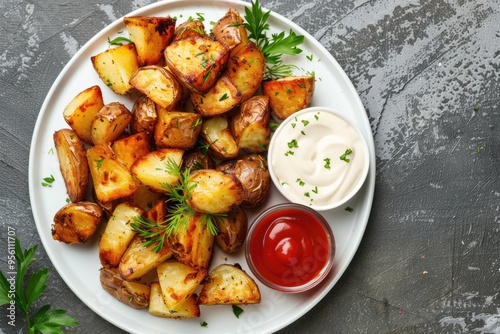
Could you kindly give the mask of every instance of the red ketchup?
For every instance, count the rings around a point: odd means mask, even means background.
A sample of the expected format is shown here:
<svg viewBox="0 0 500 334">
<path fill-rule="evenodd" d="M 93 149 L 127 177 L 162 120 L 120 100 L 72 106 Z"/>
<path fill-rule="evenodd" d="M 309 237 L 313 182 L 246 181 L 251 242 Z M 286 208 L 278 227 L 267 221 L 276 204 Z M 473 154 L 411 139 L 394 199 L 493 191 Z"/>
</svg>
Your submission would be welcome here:
<svg viewBox="0 0 500 334">
<path fill-rule="evenodd" d="M 273 211 L 263 218 L 254 228 L 249 245 L 250 256 L 254 266 L 261 276 L 272 284 L 289 288 L 305 285 L 313 280 L 330 268 L 333 260 L 334 242 L 330 237 L 322 224 L 314 214 L 292 207 L 284 207 Z"/>
</svg>

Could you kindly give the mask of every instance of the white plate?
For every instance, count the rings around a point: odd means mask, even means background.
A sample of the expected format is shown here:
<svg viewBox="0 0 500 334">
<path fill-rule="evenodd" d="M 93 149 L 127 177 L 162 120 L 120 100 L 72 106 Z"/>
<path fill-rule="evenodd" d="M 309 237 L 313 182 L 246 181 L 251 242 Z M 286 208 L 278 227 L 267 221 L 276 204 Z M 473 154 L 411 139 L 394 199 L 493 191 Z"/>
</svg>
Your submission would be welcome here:
<svg viewBox="0 0 500 334">
<path fill-rule="evenodd" d="M 307 293 L 295 294 L 285 294 L 272 291 L 261 285 L 262 301 L 259 305 L 243 306 L 244 312 L 239 319 L 235 317 L 230 306 L 201 307 L 201 318 L 188 320 L 172 320 L 155 317 L 148 314 L 147 310 L 135 310 L 115 300 L 101 288 L 99 280 L 100 263 L 98 256 L 97 237 L 87 244 L 70 246 L 53 240 L 51 236 L 51 226 L 55 212 L 66 203 L 67 195 L 59 168 L 52 137 L 56 130 L 68 127 L 62 116 L 63 109 L 77 93 L 95 84 L 101 85 L 105 103 L 119 101 L 131 107 L 133 102 L 129 97 L 118 96 L 106 87 L 98 77 L 92 67 L 90 57 L 109 48 L 106 39 L 124 35 L 125 29 L 121 19 L 108 26 L 89 41 L 65 67 L 52 86 L 42 107 L 34 130 L 29 163 L 29 182 L 30 198 L 34 217 L 41 240 L 53 264 L 66 283 L 85 304 L 102 317 L 126 331 L 141 333 L 193 333 L 201 329 L 200 323 L 206 321 L 208 327 L 203 329 L 203 333 L 270 333 L 278 330 L 298 319 L 320 301 L 332 288 L 344 272 L 359 246 L 369 217 L 375 185 L 375 154 L 371 130 L 366 113 L 355 89 L 342 69 L 327 50 L 303 29 L 276 13 L 271 13 L 269 23 L 273 32 L 287 31 L 291 28 L 297 33 L 305 36 L 302 54 L 284 62 L 297 64 L 303 70 L 315 73 L 317 80 L 312 106 L 327 106 L 339 111 L 353 120 L 361 129 L 368 142 L 370 151 L 370 171 L 365 184 L 356 196 L 341 208 L 323 213 L 331 224 L 335 235 L 337 250 L 332 271 L 322 285 Z M 178 17 L 178 24 L 202 12 L 208 30 L 212 21 L 216 21 L 231 7 L 243 14 L 248 3 L 237 1 L 170 1 L 152 4 L 128 15 L 169 15 Z M 238 262 L 249 273 L 242 250 L 236 254 L 229 256 L 219 251 L 214 254 L 213 265 L 224 262 L 233 263 Z M 266 206 L 286 201 L 274 188 Z M 42 179 L 51 175 L 56 178 L 52 188 L 42 187 Z M 255 216 L 255 212 L 249 212 L 249 221 Z M 353 208 L 353 212 L 345 211 L 346 206 Z M 308 57 L 313 54 L 312 62 Z"/>
</svg>

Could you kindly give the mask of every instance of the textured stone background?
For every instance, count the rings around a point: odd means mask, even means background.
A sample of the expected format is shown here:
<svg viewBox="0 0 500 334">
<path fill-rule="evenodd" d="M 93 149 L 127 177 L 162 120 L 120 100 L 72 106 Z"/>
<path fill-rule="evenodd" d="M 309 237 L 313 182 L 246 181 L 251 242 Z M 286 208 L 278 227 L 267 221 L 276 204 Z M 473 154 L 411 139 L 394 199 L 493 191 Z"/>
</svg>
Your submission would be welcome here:
<svg viewBox="0 0 500 334">
<path fill-rule="evenodd" d="M 291 0 L 271 1 L 261 0 L 262 5 L 285 16 L 304 28 L 327 48 L 342 66 L 356 87 L 369 116 L 376 145 L 377 165 L 376 191 L 372 213 L 361 246 L 347 271 L 329 294 L 306 315 L 279 333 L 500 333 L 500 327 L 500 34 L 500 1 L 482 0 L 397 0 L 365 1 Z M 14 226 L 24 246 L 40 243 L 32 216 L 28 191 L 28 160 L 31 136 L 40 107 L 55 78 L 72 56 L 96 33 L 110 23 L 138 7 L 146 5 L 152 1 L 81 1 L 61 0 L 15 1 L 0 0 L 0 180 L 0 240 L 6 240 L 7 227 Z M 40 303 L 70 310 L 82 324 L 68 333 L 116 333 L 120 331 L 82 304 L 63 282 L 40 246 L 37 264 L 47 266 L 50 272 L 49 286 Z M 20 326 L 14 331 L 6 324 L 4 307 L 0 312 L 0 331 L 7 333 L 24 333 Z M 6 242 L 0 242 L 0 269 L 6 268 Z"/>
</svg>

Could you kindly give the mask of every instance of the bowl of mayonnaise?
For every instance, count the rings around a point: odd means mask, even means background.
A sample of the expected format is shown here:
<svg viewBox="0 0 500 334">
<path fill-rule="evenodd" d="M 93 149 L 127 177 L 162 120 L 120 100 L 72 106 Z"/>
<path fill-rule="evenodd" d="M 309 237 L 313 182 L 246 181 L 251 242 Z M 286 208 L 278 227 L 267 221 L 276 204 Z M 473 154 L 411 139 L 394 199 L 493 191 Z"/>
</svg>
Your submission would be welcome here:
<svg viewBox="0 0 500 334">
<path fill-rule="evenodd" d="M 368 174 L 369 164 L 369 154 L 368 145 L 365 138 L 357 126 L 349 118 L 334 110 L 326 107 L 310 107 L 297 112 L 285 119 L 277 128 L 272 136 L 268 152 L 268 163 L 270 175 L 273 182 L 282 195 L 291 202 L 305 205 L 319 211 L 329 210 L 343 205 L 357 193 L 365 181 Z"/>
</svg>

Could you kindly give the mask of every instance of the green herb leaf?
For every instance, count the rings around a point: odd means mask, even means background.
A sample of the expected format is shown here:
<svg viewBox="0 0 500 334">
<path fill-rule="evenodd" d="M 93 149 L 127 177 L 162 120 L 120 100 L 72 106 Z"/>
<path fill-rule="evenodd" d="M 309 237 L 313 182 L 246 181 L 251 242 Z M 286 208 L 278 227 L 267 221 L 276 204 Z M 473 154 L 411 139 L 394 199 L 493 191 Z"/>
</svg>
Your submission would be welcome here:
<svg viewBox="0 0 500 334">
<path fill-rule="evenodd" d="M 350 149 L 346 149 L 346 151 L 340 156 L 340 160 L 342 160 L 348 163 L 350 162 L 350 159 L 347 158 L 347 155 L 351 154 L 353 151 Z"/>
<path fill-rule="evenodd" d="M 51 175 L 48 177 L 43 178 L 42 186 L 47 187 L 52 187 L 52 185 L 55 180 L 54 176 L 52 175 Z"/>
<path fill-rule="evenodd" d="M 109 39 L 109 36 L 108 39 L 108 44 L 114 46 L 120 46 L 124 44 L 125 43 L 131 43 L 133 42 L 129 39 L 125 37 L 119 37 L 115 38 L 112 40 Z"/>
<path fill-rule="evenodd" d="M 350 207 L 346 207 L 345 210 L 349 212 L 353 212 L 354 210 L 354 209 Z"/>
<path fill-rule="evenodd" d="M 244 311 L 242 308 L 236 305 L 232 305 L 233 312 L 236 317 L 239 318 L 240 316 Z"/>
<path fill-rule="evenodd" d="M 298 143 L 296 139 L 294 139 L 289 142 L 287 144 L 289 148 L 298 148 Z"/>
</svg>

